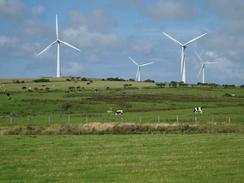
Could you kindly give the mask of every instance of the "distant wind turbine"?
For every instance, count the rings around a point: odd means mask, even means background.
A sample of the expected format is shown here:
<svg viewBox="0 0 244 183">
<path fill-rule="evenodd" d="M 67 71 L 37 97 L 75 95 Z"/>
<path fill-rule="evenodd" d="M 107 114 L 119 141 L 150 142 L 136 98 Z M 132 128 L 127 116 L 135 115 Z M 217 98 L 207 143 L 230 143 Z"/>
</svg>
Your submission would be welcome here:
<svg viewBox="0 0 244 183">
<path fill-rule="evenodd" d="M 206 65 L 210 64 L 214 64 L 218 62 L 203 61 L 202 57 L 196 52 L 195 53 L 198 58 L 202 63 L 198 74 L 198 76 L 199 78 L 202 73 L 202 79 L 201 83 L 205 83 L 205 71 Z"/>
<path fill-rule="evenodd" d="M 164 32 L 162 32 L 164 35 L 176 43 L 180 45 L 182 49 L 181 50 L 181 72 L 180 70 L 181 78 L 181 82 L 182 80 L 185 84 L 186 82 L 186 63 L 185 54 L 186 56 L 185 51 L 186 49 L 189 44 L 199 39 L 207 34 L 208 33 L 205 33 L 201 35 L 196 37 L 185 43 L 182 43 L 177 40 L 168 34 Z"/>
<path fill-rule="evenodd" d="M 151 62 L 143 64 L 138 64 L 135 60 L 130 57 L 128 57 L 137 67 L 136 78 L 135 76 L 135 81 L 139 81 L 140 83 L 141 79 L 141 72 L 140 74 L 141 70 L 141 66 L 142 67 L 153 64 L 155 62 Z"/>
<path fill-rule="evenodd" d="M 81 50 L 72 45 L 66 42 L 59 39 L 58 21 L 58 17 L 56 14 L 56 40 L 50 44 L 44 49 L 39 53 L 36 55 L 38 56 L 45 52 L 46 51 L 50 48 L 55 44 L 57 44 L 57 72 L 56 76 L 58 79 L 61 75 L 61 71 L 60 56 L 60 45 L 61 43 L 65 45 L 78 51 L 79 51 Z"/>
</svg>

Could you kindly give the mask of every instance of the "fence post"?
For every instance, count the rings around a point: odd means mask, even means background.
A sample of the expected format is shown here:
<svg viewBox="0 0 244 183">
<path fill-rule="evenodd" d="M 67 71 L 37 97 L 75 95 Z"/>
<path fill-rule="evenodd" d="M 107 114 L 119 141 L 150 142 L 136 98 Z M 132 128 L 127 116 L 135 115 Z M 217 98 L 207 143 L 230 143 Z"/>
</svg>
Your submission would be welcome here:
<svg viewBox="0 0 244 183">
<path fill-rule="evenodd" d="M 229 116 L 228 120 L 229 124 L 231 122 L 231 118 Z"/>
<path fill-rule="evenodd" d="M 11 116 L 10 119 L 10 124 L 12 124 L 13 120 Z"/>
<path fill-rule="evenodd" d="M 49 115 L 48 120 L 49 126 L 51 122 L 51 117 Z"/>
<path fill-rule="evenodd" d="M 176 117 L 177 124 L 179 120 L 178 114 Z"/>
<path fill-rule="evenodd" d="M 160 123 L 160 116 L 158 116 L 158 123 Z"/>
<path fill-rule="evenodd" d="M 70 115 L 68 115 L 68 123 L 70 123 Z"/>
</svg>

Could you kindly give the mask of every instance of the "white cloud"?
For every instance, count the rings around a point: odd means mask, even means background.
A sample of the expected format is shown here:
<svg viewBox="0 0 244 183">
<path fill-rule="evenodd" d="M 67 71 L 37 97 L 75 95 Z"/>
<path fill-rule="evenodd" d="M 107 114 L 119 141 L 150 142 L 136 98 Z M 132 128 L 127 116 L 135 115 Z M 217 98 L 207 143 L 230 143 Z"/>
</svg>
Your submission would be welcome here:
<svg viewBox="0 0 244 183">
<path fill-rule="evenodd" d="M 148 40 L 136 40 L 131 42 L 130 43 L 130 49 L 135 52 L 143 54 L 151 54 L 153 51 L 154 50 L 154 46 L 152 42 Z"/>
<path fill-rule="evenodd" d="M 32 14 L 39 16 L 44 14 L 43 13 L 45 12 L 45 10 L 44 6 L 40 5 L 38 5 L 33 7 L 32 8 Z"/>
<path fill-rule="evenodd" d="M 84 26 L 90 31 L 109 32 L 110 32 L 112 28 L 116 25 L 116 21 L 114 17 L 108 14 L 104 11 L 100 9 L 96 9 L 89 15 L 85 15 L 81 13 L 83 12 L 72 11 L 70 12 L 70 16 L 72 24 L 72 27 L 77 27 Z"/>
<path fill-rule="evenodd" d="M 64 31 L 64 36 L 65 40 L 68 40 L 73 43 L 78 45 L 81 49 L 93 49 L 104 48 L 108 49 L 109 48 L 118 47 L 120 43 L 119 39 L 117 35 L 113 33 L 109 33 L 93 32 L 89 31 L 86 27 L 82 26 L 78 28 L 69 28 Z"/>
<path fill-rule="evenodd" d="M 24 16 L 22 15 L 25 15 L 26 11 L 24 6 L 20 0 L 1 0 L 0 3 L 0 18 L 5 18 L 18 19 Z"/>
<path fill-rule="evenodd" d="M 1 36 L 0 37 L 0 47 L 9 46 L 15 44 L 16 44 L 17 40 L 16 38 L 3 35 Z"/>
<path fill-rule="evenodd" d="M 178 1 L 180 0 L 158 0 L 155 4 L 151 5 L 147 5 L 144 10 L 146 14 L 153 18 L 161 20 L 164 19 L 178 19 L 193 18 L 195 15 L 196 17 L 196 11 L 194 8 L 194 1 L 190 0 Z"/>
<path fill-rule="evenodd" d="M 84 71 L 84 67 L 80 64 L 72 62 L 66 64 L 65 65 L 62 69 L 62 72 L 66 75 L 82 75 L 80 74 Z"/>
</svg>

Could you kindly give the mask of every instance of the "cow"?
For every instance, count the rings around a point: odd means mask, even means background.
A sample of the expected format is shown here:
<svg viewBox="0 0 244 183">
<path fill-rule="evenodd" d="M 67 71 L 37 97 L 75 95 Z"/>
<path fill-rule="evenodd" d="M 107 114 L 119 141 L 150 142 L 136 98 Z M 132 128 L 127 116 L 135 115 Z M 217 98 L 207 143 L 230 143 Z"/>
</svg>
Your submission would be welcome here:
<svg viewBox="0 0 244 183">
<path fill-rule="evenodd" d="M 196 113 L 203 113 L 203 107 L 199 106 L 200 107 L 194 107 L 193 112 Z"/>
<path fill-rule="evenodd" d="M 122 115 L 123 114 L 123 110 L 116 110 L 115 113 L 115 115 Z"/>
</svg>

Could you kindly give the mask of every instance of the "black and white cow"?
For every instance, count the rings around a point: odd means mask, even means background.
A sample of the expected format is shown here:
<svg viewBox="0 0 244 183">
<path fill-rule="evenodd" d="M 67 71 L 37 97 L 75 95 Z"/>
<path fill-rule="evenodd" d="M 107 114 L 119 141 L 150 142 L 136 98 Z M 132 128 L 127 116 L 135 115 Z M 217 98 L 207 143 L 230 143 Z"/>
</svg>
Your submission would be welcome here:
<svg viewBox="0 0 244 183">
<path fill-rule="evenodd" d="M 122 115 L 123 114 L 123 110 L 116 110 L 115 113 L 115 115 Z"/>
<path fill-rule="evenodd" d="M 203 113 L 203 107 L 199 106 L 200 107 L 194 107 L 194 108 L 193 112 L 196 113 Z"/>
</svg>

